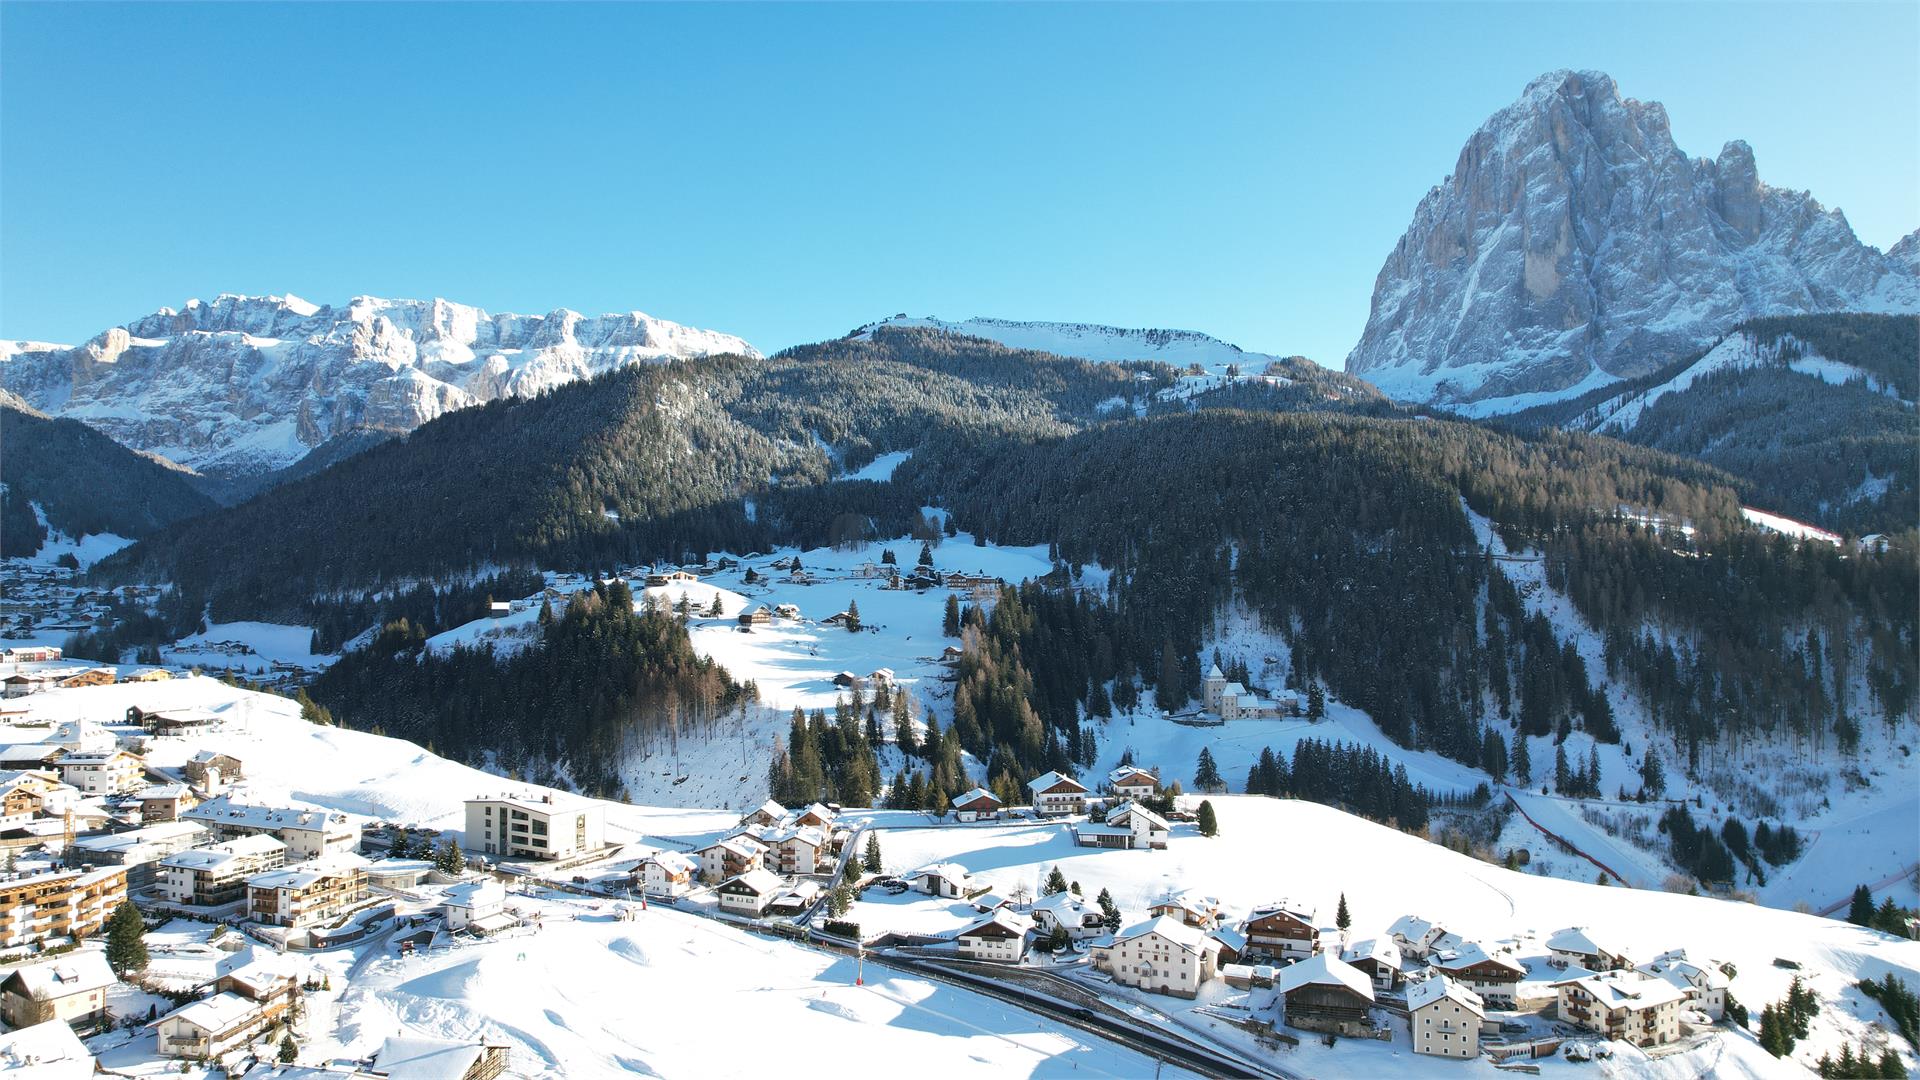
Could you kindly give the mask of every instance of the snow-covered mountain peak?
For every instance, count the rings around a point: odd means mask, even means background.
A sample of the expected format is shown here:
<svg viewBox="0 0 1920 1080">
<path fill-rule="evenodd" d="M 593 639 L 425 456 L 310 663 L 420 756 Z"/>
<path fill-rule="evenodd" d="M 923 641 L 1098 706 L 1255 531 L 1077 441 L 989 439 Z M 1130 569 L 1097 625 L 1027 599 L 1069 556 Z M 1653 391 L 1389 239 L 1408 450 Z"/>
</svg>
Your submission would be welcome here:
<svg viewBox="0 0 1920 1080">
<path fill-rule="evenodd" d="M 360 429 L 404 432 L 447 411 L 507 396 L 527 395 L 629 364 L 724 354 L 761 355 L 737 336 L 677 324 L 636 311 L 589 317 L 565 308 L 539 316 L 497 313 L 439 298 L 420 300 L 357 296 L 343 305 L 317 305 L 296 296 L 222 294 L 209 301 L 195 299 L 107 329 L 79 347 L 13 341 L 0 348 L 0 385 L 47 412 L 84 420 L 134 449 L 156 453 L 204 471 L 245 476 L 286 466 L 330 438 Z"/>
<path fill-rule="evenodd" d="M 1740 139 L 1726 143 L 1716 158 L 1690 158 L 1675 144 L 1664 107 L 1625 97 L 1604 73 L 1557 71 L 1533 80 L 1517 100 L 1493 114 L 1465 143 L 1452 174 L 1428 192 L 1378 275 L 1369 322 L 1345 366 L 1395 396 L 1500 411 L 1503 401 L 1565 396 L 1655 369 L 1707 346 L 1738 322 L 1761 316 L 1839 311 L 1920 312 L 1920 241 L 1885 255 L 1858 240 L 1841 212 L 1824 208 L 1807 193 L 1771 187 L 1760 179 L 1753 149 Z"/>
<path fill-rule="evenodd" d="M 898 314 L 858 328 L 852 335 L 863 338 L 879 327 L 904 327 L 932 329 L 995 341 L 1010 347 L 1096 361 L 1119 362 L 1138 360 L 1160 361 L 1184 367 L 1193 363 L 1216 373 L 1230 366 L 1256 370 L 1281 357 L 1253 352 L 1197 331 L 1165 329 L 1132 329 L 1082 323 L 1010 320 L 988 317 L 954 321 Z"/>
</svg>

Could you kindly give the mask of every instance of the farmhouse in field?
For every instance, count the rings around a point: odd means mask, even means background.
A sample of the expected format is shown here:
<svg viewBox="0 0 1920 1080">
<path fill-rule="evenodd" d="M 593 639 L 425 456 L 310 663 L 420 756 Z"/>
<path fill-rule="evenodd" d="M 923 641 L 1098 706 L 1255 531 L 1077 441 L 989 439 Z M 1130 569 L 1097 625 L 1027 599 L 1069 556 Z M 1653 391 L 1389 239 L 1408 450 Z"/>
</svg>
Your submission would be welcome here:
<svg viewBox="0 0 1920 1080">
<path fill-rule="evenodd" d="M 1166 819 L 1138 803 L 1129 801 L 1122 803 L 1110 810 L 1104 823 L 1078 823 L 1070 827 L 1078 846 L 1125 849 L 1162 849 L 1167 848 L 1170 826 Z"/>
<path fill-rule="evenodd" d="M 1159 779 L 1152 771 L 1129 765 L 1114 769 L 1107 775 L 1107 788 L 1120 797 L 1131 800 L 1148 798 L 1155 794 L 1159 787 Z"/>
<path fill-rule="evenodd" d="M 1072 776 L 1051 770 L 1028 783 L 1033 811 L 1043 816 L 1055 816 L 1079 814 L 1084 812 L 1088 789 Z"/>
<path fill-rule="evenodd" d="M 958 821 L 969 822 L 994 819 L 998 817 L 1002 807 L 1001 800 L 983 787 L 975 787 L 956 798 L 951 805 Z"/>
</svg>

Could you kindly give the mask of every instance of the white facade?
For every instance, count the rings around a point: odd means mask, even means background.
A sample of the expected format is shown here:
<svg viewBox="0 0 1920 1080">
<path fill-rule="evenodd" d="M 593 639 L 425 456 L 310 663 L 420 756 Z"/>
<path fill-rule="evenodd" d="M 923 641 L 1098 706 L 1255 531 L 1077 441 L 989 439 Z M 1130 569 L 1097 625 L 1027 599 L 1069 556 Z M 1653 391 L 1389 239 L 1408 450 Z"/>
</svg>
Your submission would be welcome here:
<svg viewBox="0 0 1920 1080">
<path fill-rule="evenodd" d="M 997 910 L 957 933 L 955 938 L 959 954 L 966 958 L 1015 964 L 1025 956 L 1032 923 L 1025 915 L 1002 908 Z"/>
<path fill-rule="evenodd" d="M 1666 981 L 1629 971 L 1583 977 L 1558 984 L 1557 1010 L 1560 1019 L 1608 1038 L 1626 1041 L 1642 1047 L 1667 1044 L 1679 1040 L 1679 1013 L 1685 994 Z"/>
<path fill-rule="evenodd" d="M 782 884 L 778 876 L 764 869 L 755 869 L 723 883 L 718 890 L 720 907 L 723 911 L 755 917 L 763 915 L 769 905 L 781 890 Z"/>
<path fill-rule="evenodd" d="M 466 800 L 466 847 L 490 855 L 506 858 L 564 859 L 604 847 L 603 813 L 597 802 L 563 794 L 545 793 L 537 795 L 504 795 Z"/>
<path fill-rule="evenodd" d="M 690 890 L 698 866 L 693 859 L 676 852 L 664 851 L 649 857 L 641 864 L 640 871 L 641 885 L 644 892 L 654 895 L 673 896 L 681 895 Z"/>
<path fill-rule="evenodd" d="M 1200 931 L 1164 915 L 1116 933 L 1108 958 L 1110 972 L 1116 982 L 1158 993 L 1194 998 L 1204 982 L 1216 976 L 1218 945 Z"/>
<path fill-rule="evenodd" d="M 193 1002 L 157 1021 L 157 1048 L 163 1056 L 196 1059 L 217 1058 L 240 1046 L 266 1028 L 268 1021 L 261 1004 L 229 991 Z"/>
<path fill-rule="evenodd" d="M 1131 766 L 1121 766 L 1108 774 L 1108 787 L 1117 795 L 1130 800 L 1142 799 L 1152 796 L 1159 788 L 1158 778 L 1152 773 L 1146 770 Z"/>
<path fill-rule="evenodd" d="M 448 931 L 456 931 L 472 927 L 483 931 L 495 925 L 503 918 L 506 895 L 504 887 L 497 881 L 489 879 L 477 882 L 462 883 L 449 889 L 444 909 Z"/>
<path fill-rule="evenodd" d="M 1047 772 L 1028 784 L 1033 810 L 1043 816 L 1073 815 L 1084 812 L 1087 789 L 1073 777 L 1057 772 Z"/>
<path fill-rule="evenodd" d="M 1414 1053 L 1470 1060 L 1478 1057 L 1481 1024 L 1485 1015 L 1484 1006 L 1477 994 L 1442 975 L 1436 975 L 1408 988 L 1407 1000 Z"/>
<path fill-rule="evenodd" d="M 135 755 L 117 751 L 69 754 L 59 760 L 58 765 L 65 783 L 88 795 L 111 795 L 136 790 L 145 786 L 143 761 Z"/>
<path fill-rule="evenodd" d="M 287 846 L 289 861 L 300 861 L 338 854 L 356 853 L 359 849 L 360 832 L 356 823 L 347 814 L 317 809 L 285 808 L 235 803 L 220 797 L 185 811 L 182 819 L 201 822 L 223 840 L 265 833 L 274 836 Z"/>
<path fill-rule="evenodd" d="M 1103 912 L 1093 903 L 1067 890 L 1040 898 L 1032 904 L 1029 912 L 1034 924 L 1041 932 L 1049 934 L 1057 927 L 1064 927 L 1072 940 L 1079 941 L 1103 936 L 1107 931 Z"/>
<path fill-rule="evenodd" d="M 288 850 L 285 844 L 269 834 L 255 834 L 210 847 L 186 850 L 166 856 L 159 863 L 159 887 L 162 897 L 170 903 L 192 906 L 220 906 L 244 900 L 246 878 L 284 865 Z"/>
</svg>

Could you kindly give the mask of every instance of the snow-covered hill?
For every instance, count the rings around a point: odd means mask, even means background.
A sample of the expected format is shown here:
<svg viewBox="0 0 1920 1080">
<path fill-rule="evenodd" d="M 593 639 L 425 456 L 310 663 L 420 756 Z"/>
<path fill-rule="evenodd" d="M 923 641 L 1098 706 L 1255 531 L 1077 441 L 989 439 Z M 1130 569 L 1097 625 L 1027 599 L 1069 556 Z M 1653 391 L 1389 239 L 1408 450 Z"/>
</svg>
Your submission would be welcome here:
<svg viewBox="0 0 1920 1080">
<path fill-rule="evenodd" d="M 708 1031 L 713 1011 L 737 1000 L 760 1031 L 811 1045 L 842 1039 L 912 1060 L 941 1076 L 1010 1068 L 1024 1075 L 1145 1075 L 1144 1062 L 1002 1006 L 869 967 L 870 992 L 853 987 L 848 964 L 689 915 L 655 910 L 623 923 L 603 901 L 548 897 L 538 933 L 410 958 L 377 955 L 332 969 L 349 986 L 321 1017 L 329 1046 L 358 1055 L 391 1034 L 505 1038 L 526 1075 L 744 1075 L 716 1065 L 709 1044 L 674 1032 Z M 1783 997 L 1791 974 L 1773 960 L 1791 960 L 1824 1005 L 1794 1056 L 1803 1063 L 1845 1044 L 1891 1045 L 1885 1015 L 1852 984 L 1891 973 L 1920 984 L 1920 946 L 1834 920 L 1712 899 L 1587 885 L 1501 869 L 1327 807 L 1291 801 L 1216 796 L 1221 835 L 1209 840 L 1180 825 L 1165 852 L 1074 848 L 1060 823 L 930 829 L 923 814 L 851 810 L 877 824 L 886 868 L 903 871 L 935 861 L 957 861 L 1004 895 L 1035 886 L 1055 864 L 1090 896 L 1106 888 L 1131 919 L 1174 889 L 1213 895 L 1232 914 L 1281 897 L 1317 908 L 1326 921 L 1343 895 L 1353 915 L 1353 938 L 1377 935 L 1402 914 L 1416 914 L 1492 946 L 1509 945 L 1541 985 L 1563 974 L 1544 965 L 1543 936 L 1565 925 L 1586 925 L 1640 954 L 1683 947 L 1693 959 L 1734 965 L 1733 994 L 1754 1010 Z M 243 759 L 245 801 L 293 801 L 352 814 L 458 830 L 465 798 L 507 786 L 502 778 L 451 763 L 405 741 L 304 723 L 293 702 L 198 677 L 170 682 L 56 690 L 22 699 L 30 720 L 120 722 L 128 706 L 212 709 L 229 721 L 225 731 L 149 740 L 154 764 L 174 767 L 198 750 L 217 748 Z M 1307 1040 L 1273 1061 L 1293 1074 L 1338 1077 L 1420 1074 L 1495 1076 L 1490 1063 L 1438 1063 L 1408 1056 L 1403 1031 L 1392 1042 Z M 1717 1028 L 1702 1044 L 1655 1062 L 1622 1048 L 1607 1074 L 1621 1077 L 1801 1075 L 1792 1065 L 1765 1057 L 1748 1032 Z M 603 804 L 612 840 L 628 846 L 606 866 L 620 870 L 659 846 L 684 849 L 733 825 L 734 811 Z M 1225 989 L 1215 982 L 1196 1003 L 1157 996 L 1142 1006 L 1229 1043 L 1242 1037 L 1206 1009 Z M 1594 1068 L 1551 1058 L 1541 1068 L 1571 1080 Z M 30 739 L 45 729 L 0 729 L 0 739 Z"/>
<path fill-rule="evenodd" d="M 1704 377 L 1723 372 L 1761 368 L 1784 369 L 1834 386 L 1857 381 L 1873 391 L 1900 401 L 1898 391 L 1872 373 L 1849 364 L 1822 356 L 1817 350 L 1787 333 L 1764 341 L 1752 333 L 1740 332 L 1727 335 L 1691 364 L 1656 385 L 1625 391 L 1597 402 L 1565 426 L 1602 434 L 1625 435 L 1634 429 L 1651 405 L 1669 395 L 1684 393 Z"/>
<path fill-rule="evenodd" d="M 113 327 L 78 347 L 25 341 L 0 341 L 0 385 L 48 414 L 81 420 L 135 449 L 156 453 L 205 473 L 246 477 L 290 465 L 332 437 L 361 429 L 403 433 L 445 412 L 504 397 L 528 395 L 627 364 L 728 353 L 759 355 L 742 339 L 630 312 L 589 317 L 564 309 L 541 316 L 498 314 L 444 300 L 391 300 L 361 295 L 343 305 L 318 306 L 294 296 L 220 296 L 210 303 L 197 300 Z"/>
<path fill-rule="evenodd" d="M 1369 321 L 1345 366 L 1399 399 L 1472 406 L 1480 412 L 1504 412 L 1594 389 L 1616 379 L 1648 373 L 1706 346 L 1737 323 L 1757 316 L 1839 311 L 1920 312 L 1920 275 L 1914 270 L 1912 236 L 1888 255 L 1858 240 L 1841 211 L 1826 209 L 1809 194 L 1763 184 L 1746 142 L 1728 142 L 1717 158 L 1690 158 L 1676 146 L 1662 105 L 1623 97 L 1611 78 L 1602 73 L 1560 71 L 1541 76 L 1469 138 L 1452 173 L 1426 195 L 1377 278 Z"/>
<path fill-rule="evenodd" d="M 854 333 L 857 337 L 883 326 L 935 329 L 995 341 L 1012 348 L 1040 351 L 1062 356 L 1105 362 L 1158 361 L 1184 368 L 1194 364 L 1210 374 L 1222 374 L 1231 366 L 1251 374 L 1263 371 L 1269 363 L 1283 359 L 1276 355 L 1246 351 L 1235 345 L 1196 331 L 1156 329 L 1126 329 L 1092 324 L 1011 320 L 983 317 L 954 321 L 900 314 L 859 328 Z"/>
</svg>

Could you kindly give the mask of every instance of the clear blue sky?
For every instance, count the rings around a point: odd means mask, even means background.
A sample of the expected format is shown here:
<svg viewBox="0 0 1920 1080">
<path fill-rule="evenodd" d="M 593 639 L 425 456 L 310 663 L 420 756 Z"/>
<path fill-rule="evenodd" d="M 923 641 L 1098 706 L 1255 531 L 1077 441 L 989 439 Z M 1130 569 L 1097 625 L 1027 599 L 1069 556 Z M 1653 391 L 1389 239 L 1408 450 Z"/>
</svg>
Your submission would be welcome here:
<svg viewBox="0 0 1920 1080">
<path fill-rule="evenodd" d="M 1363 327 L 1374 275 L 1424 192 L 1449 172 L 1469 132 L 1540 72 L 1565 67 L 1607 70 L 1630 96 L 1666 103 L 1681 148 L 1698 156 L 1745 137 L 1768 183 L 1812 190 L 1881 248 L 1920 224 L 1920 5 L 1689 5 L 749 6 L 37 5 L 0 3 L 0 336 L 72 341 L 192 296 L 290 291 L 323 303 L 361 294 L 446 297 L 500 311 L 633 310 L 741 334 L 766 350 L 832 336 L 887 313 L 1002 316 L 1200 329 L 1261 351 L 1300 352 L 1337 367 Z"/>
</svg>

